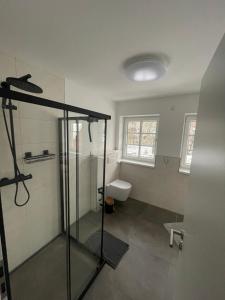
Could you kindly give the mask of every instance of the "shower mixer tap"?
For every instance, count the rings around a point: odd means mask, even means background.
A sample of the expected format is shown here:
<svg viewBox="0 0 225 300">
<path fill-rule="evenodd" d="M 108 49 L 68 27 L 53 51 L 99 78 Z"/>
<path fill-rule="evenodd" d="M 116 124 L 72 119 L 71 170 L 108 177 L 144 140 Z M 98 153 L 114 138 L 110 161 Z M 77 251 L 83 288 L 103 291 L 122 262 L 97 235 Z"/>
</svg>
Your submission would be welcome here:
<svg viewBox="0 0 225 300">
<path fill-rule="evenodd" d="M 0 180 L 0 187 L 12 184 L 16 184 L 16 189 L 14 198 L 14 202 L 16 206 L 23 206 L 27 204 L 30 198 L 30 194 L 25 182 L 25 180 L 33 178 L 31 174 L 27 175 L 22 174 L 19 167 L 17 163 L 16 148 L 14 125 L 13 110 L 17 110 L 16 106 L 12 104 L 11 98 L 2 97 L 2 109 L 6 132 L 11 153 L 13 161 L 14 169 L 14 179 L 6 179 Z M 11 86 L 21 89 L 28 92 L 37 93 L 43 93 L 42 89 L 38 86 L 28 81 L 28 79 L 32 77 L 30 74 L 28 74 L 18 78 L 14 77 L 7 77 L 5 81 L 1 83 L 1 87 L 8 91 L 10 91 Z M 21 204 L 17 202 L 18 186 L 19 182 L 23 182 L 22 183 L 27 194 L 27 198 L 25 202 Z M 9 126 L 7 119 L 5 110 L 9 110 Z M 6 103 L 8 99 L 8 104 Z"/>
</svg>

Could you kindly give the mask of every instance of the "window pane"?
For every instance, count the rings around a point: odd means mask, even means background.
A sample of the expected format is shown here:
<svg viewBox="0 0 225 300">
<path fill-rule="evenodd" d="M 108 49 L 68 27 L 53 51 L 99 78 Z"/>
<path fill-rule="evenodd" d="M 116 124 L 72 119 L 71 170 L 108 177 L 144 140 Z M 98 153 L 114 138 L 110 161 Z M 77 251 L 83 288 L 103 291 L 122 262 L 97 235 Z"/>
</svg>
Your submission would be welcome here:
<svg viewBox="0 0 225 300">
<path fill-rule="evenodd" d="M 154 159 L 154 154 L 156 145 L 157 131 L 158 118 L 150 117 L 152 116 L 140 117 L 127 117 L 125 120 L 124 134 L 123 147 L 123 157 L 125 158 L 137 160 L 137 159 L 142 160 L 150 160 Z"/>
<path fill-rule="evenodd" d="M 142 158 L 151 159 L 154 157 L 154 148 L 152 147 L 141 146 L 140 149 L 140 155 Z"/>
<path fill-rule="evenodd" d="M 155 134 L 142 134 L 141 137 L 141 145 L 148 146 L 149 146 L 153 147 L 155 142 Z"/>
<path fill-rule="evenodd" d="M 77 124 L 75 123 L 73 123 L 72 126 L 72 132 L 76 132 L 77 130 Z M 82 123 L 78 123 L 78 132 L 79 131 L 83 130 L 82 129 Z"/>
<path fill-rule="evenodd" d="M 190 135 L 194 135 L 195 134 L 196 124 L 196 120 L 192 120 L 189 125 L 189 133 Z"/>
<path fill-rule="evenodd" d="M 187 143 L 187 147 L 186 154 L 185 163 L 189 165 L 191 164 L 192 156 L 193 149 L 194 143 L 194 136 L 188 136 Z"/>
<path fill-rule="evenodd" d="M 192 154 L 190 155 L 186 155 L 186 157 L 185 164 L 190 165 L 191 165 L 192 158 Z"/>
<path fill-rule="evenodd" d="M 188 136 L 187 143 L 187 153 L 191 154 L 193 150 L 194 142 L 194 136 Z"/>
<path fill-rule="evenodd" d="M 142 133 L 156 133 L 157 121 L 144 121 L 142 124 Z"/>
<path fill-rule="evenodd" d="M 139 145 L 139 134 L 134 134 L 128 133 L 127 138 L 127 144 L 132 145 Z"/>
<path fill-rule="evenodd" d="M 139 133 L 140 131 L 140 121 L 129 121 L 128 124 L 128 133 Z"/>
<path fill-rule="evenodd" d="M 139 147 L 140 146 L 132 145 L 127 145 L 127 156 L 138 157 Z"/>
</svg>

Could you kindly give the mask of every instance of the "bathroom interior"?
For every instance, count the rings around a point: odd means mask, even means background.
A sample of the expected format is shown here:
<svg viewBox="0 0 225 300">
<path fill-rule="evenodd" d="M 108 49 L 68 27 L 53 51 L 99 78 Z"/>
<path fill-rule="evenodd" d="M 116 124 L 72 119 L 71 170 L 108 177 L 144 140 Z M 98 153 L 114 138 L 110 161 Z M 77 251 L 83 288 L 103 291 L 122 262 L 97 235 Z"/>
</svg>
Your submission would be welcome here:
<svg viewBox="0 0 225 300">
<path fill-rule="evenodd" d="M 162 7 L 159 3 L 147 3 L 141 0 L 136 3 L 109 3 L 99 0 L 94 4 L 89 1 L 68 1 L 64 6 L 58 1 L 52 7 L 52 1 L 23 1 L 19 4 L 12 0 L 0 4 L 0 32 L 3 42 L 0 48 L 0 219 L 1 246 L 0 251 L 0 300 L 66 300 L 85 299 L 174 300 L 176 269 L 178 261 L 183 254 L 185 212 L 188 202 L 195 134 L 198 129 L 199 102 L 203 75 L 224 33 L 224 3 L 216 1 L 213 12 L 207 4 L 202 15 L 200 6 L 193 12 L 191 3 L 170 5 L 180 10 Z M 158 16 L 164 16 L 164 27 L 151 10 L 152 4 Z M 188 14 L 197 22 L 199 31 L 194 30 L 194 24 L 189 24 Z M 148 32 L 154 20 L 154 30 Z M 12 23 L 7 19 L 7 15 L 11 15 Z"/>
</svg>

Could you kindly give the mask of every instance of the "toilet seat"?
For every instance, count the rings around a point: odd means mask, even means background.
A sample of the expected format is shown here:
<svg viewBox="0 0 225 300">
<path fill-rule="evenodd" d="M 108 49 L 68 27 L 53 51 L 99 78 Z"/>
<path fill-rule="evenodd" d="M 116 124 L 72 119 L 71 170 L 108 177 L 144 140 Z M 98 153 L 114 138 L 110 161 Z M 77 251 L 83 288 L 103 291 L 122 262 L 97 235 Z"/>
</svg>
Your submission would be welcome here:
<svg viewBox="0 0 225 300">
<path fill-rule="evenodd" d="M 130 189 L 132 187 L 131 184 L 125 181 L 117 179 L 110 183 L 110 185 L 121 189 Z"/>
</svg>

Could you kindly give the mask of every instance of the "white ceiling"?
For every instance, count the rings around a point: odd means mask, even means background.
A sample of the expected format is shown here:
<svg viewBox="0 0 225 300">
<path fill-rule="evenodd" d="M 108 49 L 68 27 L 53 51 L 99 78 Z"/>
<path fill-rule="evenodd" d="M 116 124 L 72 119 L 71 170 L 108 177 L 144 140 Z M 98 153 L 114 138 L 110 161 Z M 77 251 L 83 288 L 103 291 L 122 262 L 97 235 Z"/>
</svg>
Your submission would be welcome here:
<svg viewBox="0 0 225 300">
<path fill-rule="evenodd" d="M 0 0 L 0 48 L 10 52 L 27 61 L 46 66 L 54 71 L 73 79 L 77 82 L 103 94 L 110 99 L 117 100 L 195 92 L 199 90 L 201 79 L 217 46 L 225 31 L 225 0 L 219 0 Z M 168 55 L 171 61 L 168 74 L 159 81 L 143 83 L 129 82 L 120 68 L 125 59 L 137 54 L 158 52 Z"/>
</svg>

